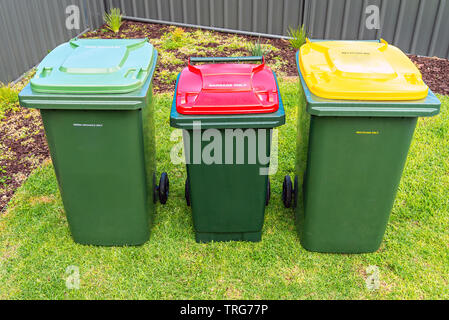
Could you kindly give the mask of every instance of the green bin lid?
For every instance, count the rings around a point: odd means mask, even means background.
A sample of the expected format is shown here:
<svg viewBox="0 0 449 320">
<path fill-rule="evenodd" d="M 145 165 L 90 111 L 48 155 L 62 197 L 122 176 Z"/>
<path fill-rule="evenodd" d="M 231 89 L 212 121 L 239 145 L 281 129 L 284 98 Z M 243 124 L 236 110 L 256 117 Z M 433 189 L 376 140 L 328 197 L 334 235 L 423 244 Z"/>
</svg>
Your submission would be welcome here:
<svg viewBox="0 0 449 320">
<path fill-rule="evenodd" d="M 49 93 L 127 93 L 139 89 L 145 82 L 151 70 L 153 57 L 153 46 L 145 39 L 74 39 L 59 46 L 49 53 L 39 65 L 35 76 L 30 82 L 32 90 L 36 92 Z"/>
</svg>

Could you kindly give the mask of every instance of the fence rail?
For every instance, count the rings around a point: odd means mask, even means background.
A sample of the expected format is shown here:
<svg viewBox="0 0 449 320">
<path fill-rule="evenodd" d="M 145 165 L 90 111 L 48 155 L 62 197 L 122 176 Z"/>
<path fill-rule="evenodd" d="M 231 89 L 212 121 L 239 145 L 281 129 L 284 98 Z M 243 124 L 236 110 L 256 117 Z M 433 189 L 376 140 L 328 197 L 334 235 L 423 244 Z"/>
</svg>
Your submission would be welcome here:
<svg viewBox="0 0 449 320">
<path fill-rule="evenodd" d="M 119 7 L 126 16 L 139 18 L 144 20 L 180 23 L 228 30 L 286 36 L 289 26 L 295 27 L 305 24 L 309 37 L 329 39 L 375 39 L 382 38 L 409 53 L 449 58 L 449 0 L 33 0 L 0 0 L 0 38 L 1 48 L 0 81 L 5 82 L 11 81 L 36 64 L 51 50 L 59 44 L 73 37 L 87 28 L 95 28 L 101 25 L 103 12 L 113 7 Z M 66 28 L 66 8 L 71 5 L 76 5 L 80 12 L 80 28 L 70 30 Z M 366 23 L 373 13 L 367 9 L 370 5 L 379 8 L 379 29 L 368 29 Z"/>
</svg>

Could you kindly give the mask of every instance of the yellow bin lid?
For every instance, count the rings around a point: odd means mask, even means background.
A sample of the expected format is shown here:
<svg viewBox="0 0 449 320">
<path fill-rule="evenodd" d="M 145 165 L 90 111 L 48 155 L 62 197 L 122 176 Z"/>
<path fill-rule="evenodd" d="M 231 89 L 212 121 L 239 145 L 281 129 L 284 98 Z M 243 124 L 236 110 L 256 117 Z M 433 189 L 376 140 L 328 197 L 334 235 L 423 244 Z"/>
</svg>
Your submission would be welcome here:
<svg viewBox="0 0 449 320">
<path fill-rule="evenodd" d="M 426 98 L 429 89 L 422 79 L 421 73 L 413 63 L 401 50 L 381 39 L 381 42 L 343 41 L 329 41 L 311 42 L 307 38 L 307 43 L 302 46 L 299 51 L 299 64 L 304 80 L 312 93 L 320 97 L 330 99 L 359 100 L 416 100 Z"/>
</svg>

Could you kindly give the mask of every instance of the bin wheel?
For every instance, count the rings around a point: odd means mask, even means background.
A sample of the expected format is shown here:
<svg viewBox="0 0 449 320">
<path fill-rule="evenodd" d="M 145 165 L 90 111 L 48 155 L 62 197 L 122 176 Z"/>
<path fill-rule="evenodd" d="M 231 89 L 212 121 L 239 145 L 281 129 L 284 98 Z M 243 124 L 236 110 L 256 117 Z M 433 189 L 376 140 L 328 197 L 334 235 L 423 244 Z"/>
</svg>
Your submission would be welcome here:
<svg viewBox="0 0 449 320">
<path fill-rule="evenodd" d="M 297 196 L 298 188 L 298 178 L 295 174 L 294 182 L 293 197 L 292 202 L 293 200 L 293 208 L 296 208 L 297 206 L 297 198 L 298 194 Z"/>
<path fill-rule="evenodd" d="M 188 177 L 185 182 L 185 198 L 187 206 L 190 206 L 191 202 L 190 201 L 190 197 L 189 182 Z"/>
<path fill-rule="evenodd" d="M 268 178 L 267 186 L 266 201 L 265 205 L 268 206 L 271 194 L 271 190 L 270 179 Z"/>
<path fill-rule="evenodd" d="M 283 183 L 282 198 L 284 205 L 286 208 L 290 208 L 292 204 L 292 183 L 291 179 L 289 175 L 285 175 Z"/>
<path fill-rule="evenodd" d="M 168 176 L 166 172 L 163 172 L 160 178 L 158 192 L 159 190 L 159 200 L 161 204 L 165 204 L 167 201 L 169 193 L 169 181 Z"/>
</svg>

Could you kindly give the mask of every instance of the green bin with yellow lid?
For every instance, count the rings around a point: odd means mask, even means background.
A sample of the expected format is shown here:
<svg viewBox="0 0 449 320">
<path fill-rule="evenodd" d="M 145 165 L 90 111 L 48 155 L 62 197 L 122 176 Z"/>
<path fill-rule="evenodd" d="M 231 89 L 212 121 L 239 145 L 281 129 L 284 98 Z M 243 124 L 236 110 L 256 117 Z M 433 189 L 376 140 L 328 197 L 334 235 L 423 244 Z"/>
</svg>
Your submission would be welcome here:
<svg viewBox="0 0 449 320">
<path fill-rule="evenodd" d="M 388 222 L 418 117 L 429 117 L 439 114 L 440 102 L 423 81 L 420 72 L 401 50 L 383 41 L 344 41 L 308 40 L 297 53 L 296 58 L 300 82 L 300 101 L 298 112 L 296 165 L 294 181 L 288 176 L 284 178 L 282 198 L 285 206 L 295 208 L 296 223 L 302 246 L 310 251 L 340 253 L 355 253 L 374 252 L 379 248 Z"/>
</svg>

